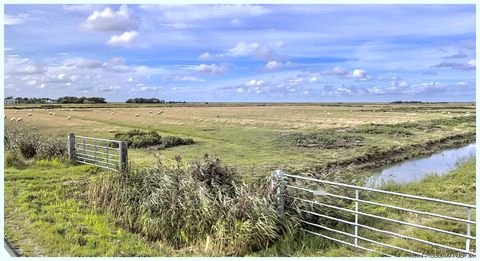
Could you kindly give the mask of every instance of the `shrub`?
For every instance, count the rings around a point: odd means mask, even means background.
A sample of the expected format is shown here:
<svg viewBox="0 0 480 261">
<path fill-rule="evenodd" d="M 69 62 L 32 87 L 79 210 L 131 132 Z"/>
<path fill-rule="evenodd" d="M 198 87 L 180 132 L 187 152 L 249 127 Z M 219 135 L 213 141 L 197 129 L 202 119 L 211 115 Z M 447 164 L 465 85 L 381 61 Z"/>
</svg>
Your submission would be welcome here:
<svg viewBox="0 0 480 261">
<path fill-rule="evenodd" d="M 117 133 L 115 135 L 115 139 L 126 141 L 129 147 L 136 148 L 157 147 L 155 148 L 162 149 L 180 145 L 186 145 L 193 144 L 194 140 L 190 138 L 183 138 L 172 136 L 168 136 L 164 137 L 160 136 L 157 132 L 153 131 L 148 132 L 134 129 L 130 131 Z"/>
<path fill-rule="evenodd" d="M 209 254 L 220 255 L 244 255 L 250 251 L 258 250 L 265 247 L 278 238 L 281 232 L 276 207 L 268 189 L 261 189 L 237 180 L 233 169 L 222 167 L 219 160 L 211 160 L 207 158 L 203 161 L 191 164 L 182 164 L 178 159 L 176 167 L 168 167 L 159 161 L 151 168 L 129 172 L 128 177 L 114 176 L 103 176 L 92 182 L 89 187 L 87 195 L 90 202 L 111 212 L 121 224 L 133 231 L 138 232 L 151 240 L 161 240 L 176 248 L 187 247 L 200 247 Z"/>
<path fill-rule="evenodd" d="M 59 137 L 49 137 L 37 134 L 33 130 L 23 127 L 9 126 L 5 128 L 5 133 L 4 140 L 5 150 L 10 151 L 19 151 L 25 159 L 46 159 L 61 158 L 66 155 L 66 141 Z"/>
</svg>

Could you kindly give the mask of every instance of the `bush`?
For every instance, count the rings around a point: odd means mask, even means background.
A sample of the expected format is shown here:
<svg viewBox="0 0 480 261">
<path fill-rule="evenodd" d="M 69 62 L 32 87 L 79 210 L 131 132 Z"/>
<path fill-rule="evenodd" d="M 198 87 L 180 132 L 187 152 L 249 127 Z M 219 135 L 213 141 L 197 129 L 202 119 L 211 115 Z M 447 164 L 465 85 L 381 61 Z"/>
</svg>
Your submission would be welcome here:
<svg viewBox="0 0 480 261">
<path fill-rule="evenodd" d="M 182 164 L 178 158 L 176 167 L 168 167 L 159 162 L 152 168 L 134 171 L 129 173 L 128 177 L 112 176 L 100 177 L 90 184 L 87 195 L 90 202 L 111 212 L 120 223 L 132 231 L 138 232 L 151 240 L 161 240 L 175 248 L 188 247 L 198 247 L 209 254 L 220 255 L 242 255 L 265 247 L 278 238 L 281 232 L 276 207 L 268 189 L 256 187 L 237 180 L 233 169 L 222 167 L 219 161 L 206 158 L 204 162 L 199 162 L 191 164 Z"/>
<path fill-rule="evenodd" d="M 126 141 L 129 147 L 135 148 L 139 148 L 154 147 L 158 149 L 162 149 L 182 145 L 186 145 L 193 144 L 194 140 L 190 138 L 183 138 L 172 136 L 168 136 L 164 137 L 160 136 L 157 132 L 153 131 L 148 132 L 135 129 L 127 132 L 121 132 L 115 134 L 115 139 Z"/>
<path fill-rule="evenodd" d="M 24 127 L 9 126 L 5 128 L 4 144 L 6 151 L 19 151 L 25 159 L 49 159 L 65 157 L 67 149 L 65 140 L 59 137 L 54 138 L 40 135 L 31 130 Z"/>
</svg>

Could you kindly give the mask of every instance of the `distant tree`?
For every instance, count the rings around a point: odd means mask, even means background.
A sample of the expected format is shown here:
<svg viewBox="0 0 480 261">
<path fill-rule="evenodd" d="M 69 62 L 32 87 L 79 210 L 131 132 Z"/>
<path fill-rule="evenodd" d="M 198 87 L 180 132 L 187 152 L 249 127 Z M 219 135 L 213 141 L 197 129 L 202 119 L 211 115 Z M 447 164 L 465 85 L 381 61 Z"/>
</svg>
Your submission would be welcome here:
<svg viewBox="0 0 480 261">
<path fill-rule="evenodd" d="M 163 104 L 166 102 L 163 100 L 161 100 L 157 98 L 133 98 L 126 100 L 126 103 L 148 103 L 159 104 Z"/>
</svg>

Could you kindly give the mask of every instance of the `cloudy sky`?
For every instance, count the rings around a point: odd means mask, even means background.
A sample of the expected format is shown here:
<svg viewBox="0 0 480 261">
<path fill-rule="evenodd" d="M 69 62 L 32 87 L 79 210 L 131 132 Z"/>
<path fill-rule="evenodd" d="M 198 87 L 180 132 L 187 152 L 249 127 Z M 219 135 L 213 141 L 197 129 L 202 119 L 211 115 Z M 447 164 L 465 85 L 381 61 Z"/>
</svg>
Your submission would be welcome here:
<svg viewBox="0 0 480 261">
<path fill-rule="evenodd" d="M 469 5 L 41 5 L 5 5 L 5 96 L 49 97 L 70 96 L 101 96 L 110 101 L 122 101 L 135 97 L 156 97 L 168 100 L 203 101 L 283 101 L 305 102 L 422 100 L 427 101 L 475 101 L 475 5 Z"/>
</svg>

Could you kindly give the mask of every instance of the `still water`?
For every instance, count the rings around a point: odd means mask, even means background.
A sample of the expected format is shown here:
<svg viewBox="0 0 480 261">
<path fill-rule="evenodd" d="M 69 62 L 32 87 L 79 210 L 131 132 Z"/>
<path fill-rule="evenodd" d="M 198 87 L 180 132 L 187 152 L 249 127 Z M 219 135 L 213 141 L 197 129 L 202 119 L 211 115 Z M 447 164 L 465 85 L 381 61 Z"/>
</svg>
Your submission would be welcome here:
<svg viewBox="0 0 480 261">
<path fill-rule="evenodd" d="M 469 157 L 475 157 L 476 153 L 476 144 L 474 143 L 458 148 L 445 150 L 441 152 L 426 157 L 409 160 L 372 171 L 372 176 L 366 181 L 366 186 L 371 187 L 378 187 L 382 184 L 391 182 L 400 183 L 405 183 L 417 181 L 423 178 L 425 175 L 435 173 L 439 175 L 445 174 L 454 168 L 459 161 Z"/>
</svg>

